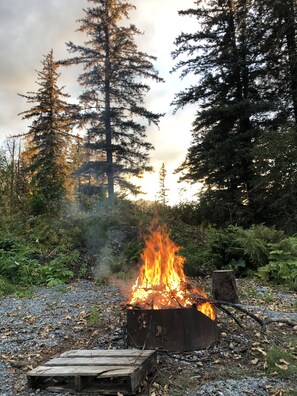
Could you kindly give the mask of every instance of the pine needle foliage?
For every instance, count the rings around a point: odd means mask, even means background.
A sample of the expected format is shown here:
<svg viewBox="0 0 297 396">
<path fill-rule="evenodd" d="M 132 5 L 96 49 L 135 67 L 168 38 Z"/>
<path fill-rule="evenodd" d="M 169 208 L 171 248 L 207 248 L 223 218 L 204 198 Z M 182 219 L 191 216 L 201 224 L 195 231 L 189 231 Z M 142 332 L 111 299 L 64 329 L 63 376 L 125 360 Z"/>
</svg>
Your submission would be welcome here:
<svg viewBox="0 0 297 396">
<path fill-rule="evenodd" d="M 58 85 L 58 79 L 60 75 L 57 70 L 59 66 L 54 60 L 53 51 L 52 49 L 44 58 L 42 62 L 42 70 L 37 72 L 39 88 L 37 92 L 29 92 L 25 95 L 21 94 L 19 95 L 26 98 L 28 103 L 33 105 L 30 109 L 20 113 L 23 119 L 33 119 L 28 135 L 29 147 L 28 145 L 29 159 L 28 170 L 31 176 L 31 188 L 33 212 L 38 213 L 48 212 L 65 196 L 65 184 L 67 172 L 66 156 L 69 143 L 69 135 L 72 125 L 72 116 L 73 112 L 77 107 L 69 104 L 65 99 L 70 96 L 64 93 Z"/>
<path fill-rule="evenodd" d="M 175 40 L 176 48 L 172 56 L 177 62 L 172 71 L 180 71 L 181 78 L 191 75 L 193 84 L 176 94 L 173 104 L 177 110 L 191 103 L 198 107 L 193 121 L 192 140 L 185 160 L 179 168 L 181 179 L 195 183 L 202 182 L 204 186 L 200 198 L 200 205 L 203 220 L 219 225 L 238 224 L 247 227 L 254 223 L 263 223 L 285 227 L 290 232 L 296 231 L 296 179 L 295 174 L 296 152 L 297 77 L 297 3 L 293 0 L 280 1 L 276 0 L 197 0 L 192 8 L 178 12 L 182 16 L 190 16 L 198 22 L 194 33 L 181 33 Z"/>
<path fill-rule="evenodd" d="M 166 181 L 167 171 L 165 165 L 165 163 L 163 162 L 160 169 L 159 174 L 159 184 L 158 201 L 159 201 L 161 205 L 165 207 L 168 203 L 168 193 L 169 189 L 167 188 L 166 187 Z"/>
<path fill-rule="evenodd" d="M 115 186 L 137 193 L 139 189 L 129 181 L 129 177 L 134 176 L 138 177 L 145 171 L 152 170 L 148 164 L 149 158 L 149 151 L 153 149 L 153 145 L 146 140 L 146 122 L 158 125 L 161 114 L 148 111 L 144 104 L 144 95 L 151 89 L 147 83 L 148 79 L 158 82 L 162 81 L 153 65 L 155 58 L 139 50 L 134 39 L 140 32 L 135 25 L 127 23 L 128 14 L 136 7 L 122 0 L 87 0 L 94 5 L 84 10 L 85 16 L 79 20 L 80 26 L 78 31 L 87 35 L 87 41 L 82 45 L 77 45 L 72 42 L 67 43 L 69 52 L 77 55 L 73 58 L 60 62 L 65 65 L 82 64 L 84 72 L 79 75 L 78 81 L 83 88 L 80 100 L 83 110 L 80 116 L 80 124 L 88 129 L 85 146 L 89 149 L 89 158 L 81 168 L 81 173 L 85 175 L 89 174 L 102 185 L 107 185 L 107 192 L 110 200 L 114 200 Z"/>
<path fill-rule="evenodd" d="M 261 71 L 261 64 L 255 64 L 253 59 L 259 55 L 253 30 L 257 21 L 251 8 L 251 0 L 235 1 L 228 0 L 218 1 L 195 1 L 196 7 L 178 12 L 182 16 L 191 16 L 197 20 L 197 30 L 193 33 L 182 33 L 175 41 L 176 49 L 173 53 L 173 59 L 180 59 L 172 71 L 181 71 L 181 77 L 193 75 L 196 83 L 176 94 L 173 104 L 177 110 L 190 103 L 197 104 L 198 108 L 193 125 L 192 140 L 186 159 L 179 170 L 183 172 L 181 179 L 204 183 L 206 196 L 210 194 L 208 201 L 215 200 L 218 205 L 221 201 L 236 207 L 238 211 L 247 211 L 248 207 L 253 205 L 253 186 L 254 172 L 252 151 L 258 131 L 253 119 L 257 113 L 266 107 L 251 82 L 258 78 Z"/>
</svg>

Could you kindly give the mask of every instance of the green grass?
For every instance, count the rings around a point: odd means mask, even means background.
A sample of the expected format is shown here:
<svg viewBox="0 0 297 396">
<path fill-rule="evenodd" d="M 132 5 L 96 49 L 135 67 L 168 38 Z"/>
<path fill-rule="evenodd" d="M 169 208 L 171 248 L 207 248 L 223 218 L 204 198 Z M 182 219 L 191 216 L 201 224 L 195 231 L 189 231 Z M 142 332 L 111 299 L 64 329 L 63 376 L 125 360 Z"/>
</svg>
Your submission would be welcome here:
<svg viewBox="0 0 297 396">
<path fill-rule="evenodd" d="M 275 372 L 282 378 L 293 378 L 297 376 L 297 362 L 294 358 L 292 354 L 286 350 L 278 348 L 271 348 L 268 352 L 266 357 L 267 365 L 267 370 L 270 375 Z"/>
<path fill-rule="evenodd" d="M 274 301 L 275 299 L 273 295 L 268 292 L 267 292 L 263 294 L 262 299 L 265 303 L 270 303 Z"/>
<path fill-rule="evenodd" d="M 88 319 L 89 324 L 94 325 L 100 323 L 101 319 L 101 315 L 99 311 L 96 306 L 92 306 L 89 314 Z"/>
<path fill-rule="evenodd" d="M 297 390 L 287 390 L 289 391 L 285 391 L 284 394 L 286 396 L 297 396 Z"/>
</svg>

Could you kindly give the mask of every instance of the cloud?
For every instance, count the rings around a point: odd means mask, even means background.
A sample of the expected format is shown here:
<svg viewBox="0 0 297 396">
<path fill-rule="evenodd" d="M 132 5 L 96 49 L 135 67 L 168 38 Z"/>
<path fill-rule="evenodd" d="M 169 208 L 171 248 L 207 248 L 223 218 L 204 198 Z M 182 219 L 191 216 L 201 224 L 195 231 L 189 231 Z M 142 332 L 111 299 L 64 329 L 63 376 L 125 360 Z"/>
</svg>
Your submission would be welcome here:
<svg viewBox="0 0 297 396">
<path fill-rule="evenodd" d="M 69 56 L 65 43 L 71 40 L 76 43 L 82 42 L 86 38 L 79 32 L 74 32 L 80 25 L 75 21 L 84 15 L 82 9 L 92 5 L 85 0 L 14 0 L 13 4 L 8 1 L 0 0 L 0 140 L 9 135 L 25 132 L 29 125 L 16 115 L 27 109 L 28 105 L 24 98 L 19 97 L 17 93 L 24 94 L 29 91 L 36 91 L 38 87 L 35 82 L 37 77 L 36 70 L 41 70 L 43 56 L 53 47 L 55 59 L 63 59 Z M 152 88 L 146 99 L 146 106 L 152 111 L 166 113 L 160 124 L 160 129 L 153 127 L 149 127 L 147 132 L 148 140 L 152 142 L 156 149 L 152 154 L 152 163 L 157 165 L 164 161 L 168 167 L 176 167 L 184 160 L 191 137 L 191 126 L 195 113 L 195 108 L 190 106 L 173 114 L 173 109 L 170 105 L 176 93 L 188 86 L 190 80 L 181 81 L 177 73 L 169 74 L 173 64 L 171 53 L 174 49 L 173 42 L 180 32 L 195 28 L 195 21 L 190 18 L 178 16 L 177 10 L 193 7 L 194 0 L 129 0 L 138 8 L 130 14 L 130 22 L 135 24 L 144 34 L 136 38 L 140 49 L 151 55 L 157 56 L 156 68 L 165 80 L 163 84 L 149 83 Z M 77 81 L 79 69 L 75 68 L 61 68 L 61 76 L 60 85 L 66 85 L 65 92 L 77 97 L 80 91 Z"/>
<path fill-rule="evenodd" d="M 35 81 L 37 77 L 36 70 L 40 70 L 43 57 L 52 47 L 56 58 L 68 55 L 65 44 L 73 35 L 76 28 L 75 20 L 81 15 L 82 7 L 86 2 L 82 0 L 49 0 L 45 1 L 37 0 L 15 0 L 12 6 L 11 2 L 5 1 L 0 2 L 0 83 L 0 139 L 12 133 L 18 133 L 20 129 L 26 127 L 26 123 L 22 123 L 17 114 L 26 109 L 25 100 L 17 96 L 17 93 L 24 93 L 36 89 Z"/>
</svg>

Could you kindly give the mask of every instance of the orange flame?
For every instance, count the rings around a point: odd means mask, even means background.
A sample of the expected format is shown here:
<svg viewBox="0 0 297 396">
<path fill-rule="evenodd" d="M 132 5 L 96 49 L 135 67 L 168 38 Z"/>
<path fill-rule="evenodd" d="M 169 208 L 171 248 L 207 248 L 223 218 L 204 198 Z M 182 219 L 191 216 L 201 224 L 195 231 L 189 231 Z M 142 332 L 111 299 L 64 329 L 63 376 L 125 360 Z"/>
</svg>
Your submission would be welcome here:
<svg viewBox="0 0 297 396">
<path fill-rule="evenodd" d="M 178 254 L 180 247 L 176 246 L 169 236 L 169 233 L 166 225 L 160 225 L 155 229 L 151 229 L 151 235 L 145 242 L 145 248 L 141 256 L 143 263 L 140 269 L 139 275 L 132 289 L 132 297 L 129 304 L 148 309 L 162 309 L 187 307 L 191 307 L 195 304 L 198 310 L 214 320 L 216 316 L 214 306 L 208 302 L 199 302 L 199 297 L 207 299 L 206 293 L 193 287 L 188 283 L 183 269 L 186 259 Z"/>
</svg>

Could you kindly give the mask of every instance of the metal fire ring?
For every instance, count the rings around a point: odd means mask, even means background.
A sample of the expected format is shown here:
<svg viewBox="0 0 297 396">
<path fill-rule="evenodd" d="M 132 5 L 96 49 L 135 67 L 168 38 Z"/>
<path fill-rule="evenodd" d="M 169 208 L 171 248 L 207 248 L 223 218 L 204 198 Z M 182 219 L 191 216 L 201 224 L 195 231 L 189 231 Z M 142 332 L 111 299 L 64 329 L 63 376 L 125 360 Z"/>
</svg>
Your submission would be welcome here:
<svg viewBox="0 0 297 396">
<path fill-rule="evenodd" d="M 128 344 L 133 347 L 144 349 L 160 349 L 177 352 L 188 351 L 207 348 L 218 339 L 217 322 L 202 313 L 195 308 L 177 308 L 175 309 L 162 309 L 158 310 L 136 309 L 127 309 L 127 328 Z"/>
</svg>

